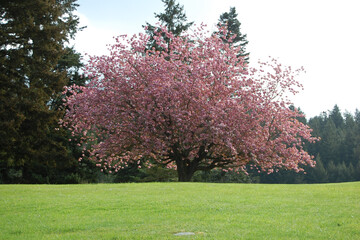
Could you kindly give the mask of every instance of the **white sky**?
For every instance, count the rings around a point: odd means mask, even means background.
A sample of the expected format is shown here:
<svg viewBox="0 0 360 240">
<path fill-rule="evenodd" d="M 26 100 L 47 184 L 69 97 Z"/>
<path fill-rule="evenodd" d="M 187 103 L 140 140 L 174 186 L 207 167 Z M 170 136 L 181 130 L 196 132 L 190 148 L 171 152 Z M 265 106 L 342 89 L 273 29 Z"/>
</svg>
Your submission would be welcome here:
<svg viewBox="0 0 360 240">
<path fill-rule="evenodd" d="M 356 108 L 360 109 L 360 79 L 359 75 L 360 65 L 360 1 L 356 0 L 232 0 L 176 0 L 183 6 L 189 21 L 193 21 L 198 24 L 204 22 L 213 30 L 220 15 L 225 12 L 232 6 L 236 7 L 241 26 L 241 32 L 247 35 L 248 44 L 247 49 L 250 54 L 250 63 L 261 59 L 266 60 L 268 56 L 276 58 L 283 64 L 295 67 L 305 66 L 306 73 L 299 78 L 306 89 L 300 92 L 294 99 L 295 105 L 303 110 L 308 118 L 332 109 L 334 105 L 338 104 L 341 110 L 354 112 Z M 75 48 L 82 54 L 87 53 L 91 55 L 102 55 L 107 53 L 106 44 L 112 43 L 112 37 L 121 34 L 133 34 L 143 31 L 142 26 L 147 22 L 155 24 L 154 12 L 159 13 L 164 11 L 163 3 L 159 0 L 78 0 L 79 7 L 77 12 L 81 20 L 81 26 L 87 25 L 87 28 L 78 34 L 74 42 Z"/>
</svg>

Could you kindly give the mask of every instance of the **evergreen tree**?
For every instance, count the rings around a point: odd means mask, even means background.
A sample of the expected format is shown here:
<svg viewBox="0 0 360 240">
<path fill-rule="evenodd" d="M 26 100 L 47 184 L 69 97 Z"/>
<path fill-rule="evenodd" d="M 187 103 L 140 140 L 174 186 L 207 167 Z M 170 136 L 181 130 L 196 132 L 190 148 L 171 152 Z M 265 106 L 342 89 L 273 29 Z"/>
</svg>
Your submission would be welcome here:
<svg viewBox="0 0 360 240">
<path fill-rule="evenodd" d="M 78 146 L 80 137 L 71 135 L 70 131 L 58 127 L 58 123 L 53 127 L 59 129 L 56 131 L 52 131 L 50 137 L 52 139 L 64 147 L 60 152 L 61 156 L 50 156 L 50 159 L 55 159 L 55 164 L 46 167 L 50 169 L 50 174 L 47 175 L 50 183 L 69 183 L 92 182 L 98 182 L 101 174 L 93 162 L 88 160 L 86 156 L 82 156 L 81 148 Z M 66 47 L 64 55 L 60 59 L 56 67 L 58 71 L 67 72 L 67 81 L 66 85 L 70 86 L 74 84 L 81 86 L 85 86 L 85 82 L 89 80 L 80 74 L 80 68 L 84 66 L 81 62 L 81 57 L 80 53 L 76 52 L 73 47 Z M 67 96 L 60 92 L 52 98 L 49 104 L 51 109 L 54 111 L 60 111 L 64 113 L 63 104 L 62 100 Z M 83 160 L 80 163 L 78 160 L 81 156 Z"/>
<path fill-rule="evenodd" d="M 52 108 L 53 101 L 62 90 L 63 86 L 67 84 L 67 72 L 59 68 L 60 60 L 66 53 L 65 43 L 77 33 L 79 20 L 73 13 L 77 6 L 74 0 L 34 0 L 30 1 L 16 0 L 3 0 L 0 6 L 0 96 L 0 166 L 4 181 L 10 180 L 7 169 L 12 168 L 17 174 L 21 182 L 48 182 L 51 169 L 51 166 L 57 166 L 68 163 L 69 150 L 63 141 L 54 136 L 58 120 L 62 113 Z"/>
<path fill-rule="evenodd" d="M 349 175 L 347 179 L 344 181 L 356 181 L 356 171 L 352 163 L 350 162 L 347 168 L 349 169 L 347 170 Z"/>
<path fill-rule="evenodd" d="M 308 120 L 309 127 L 310 126 L 313 130 L 313 135 L 317 137 L 322 137 L 322 131 L 324 119 L 320 116 L 316 116 Z M 308 144 L 307 143 L 306 148 L 311 155 L 316 156 L 319 154 L 319 150 L 322 142 L 322 140 L 312 144 Z"/>
<path fill-rule="evenodd" d="M 360 112 L 358 109 L 356 109 L 354 117 L 356 123 L 358 123 L 360 127 Z"/>
<path fill-rule="evenodd" d="M 320 154 L 318 154 L 315 159 L 316 163 L 316 166 L 313 168 L 308 168 L 306 169 L 307 173 L 306 180 L 307 183 L 324 183 L 328 182 L 328 177 L 327 172 L 321 160 Z"/>
<path fill-rule="evenodd" d="M 337 168 L 337 175 L 336 182 L 341 182 L 352 181 L 352 174 L 351 169 L 350 169 L 346 166 L 345 162 L 342 162 L 336 166 Z"/>
<path fill-rule="evenodd" d="M 316 168 L 315 166 L 313 175 L 315 176 L 315 182 L 318 183 L 324 183 L 328 182 L 328 175 L 326 170 L 321 160 L 321 158 L 319 154 L 316 159 Z"/>
<path fill-rule="evenodd" d="M 323 162 L 328 163 L 331 161 L 337 163 L 339 159 L 337 157 L 337 150 L 339 149 L 340 145 L 338 133 L 336 126 L 333 121 L 333 120 L 329 118 L 329 119 L 326 120 L 321 136 L 321 141 L 320 145 L 319 154 L 321 155 Z"/>
<path fill-rule="evenodd" d="M 329 182 L 335 182 L 337 181 L 338 171 L 337 166 L 333 163 L 335 162 L 331 161 L 327 164 L 326 168 L 327 168 Z"/>
<path fill-rule="evenodd" d="M 230 44 L 231 45 L 242 46 L 242 50 L 239 54 L 238 56 L 240 56 L 245 57 L 245 61 L 248 62 L 249 60 L 249 54 L 246 50 L 246 46 L 248 43 L 246 34 L 242 34 L 240 29 L 241 25 L 240 21 L 237 18 L 238 14 L 236 13 L 236 9 L 235 7 L 231 7 L 229 11 L 224 13 L 220 15 L 218 26 L 221 27 L 226 27 L 227 31 L 227 33 L 225 37 L 222 32 L 216 34 L 219 34 L 221 38 L 222 36 L 223 41 Z M 231 42 L 230 43 L 229 39 L 232 38 Z M 235 37 L 233 36 L 236 35 Z"/>
<path fill-rule="evenodd" d="M 360 111 L 356 109 L 354 117 L 355 123 L 355 128 L 352 130 L 355 134 L 355 140 L 353 152 L 354 154 L 354 158 L 352 162 L 354 166 L 360 166 Z M 359 179 L 360 177 L 360 171 L 359 172 Z M 360 168 L 358 169 L 360 170 Z"/>
<path fill-rule="evenodd" d="M 356 181 L 360 181 L 360 162 L 359 160 L 354 170 L 354 180 Z"/>
<path fill-rule="evenodd" d="M 165 26 L 169 32 L 171 32 L 176 36 L 180 36 L 182 32 L 187 30 L 193 23 L 193 22 L 186 23 L 187 19 L 183 6 L 179 5 L 175 0 L 161 0 L 164 4 L 165 8 L 165 12 L 161 13 L 154 13 L 156 18 L 159 19 L 161 25 Z M 156 27 L 146 22 L 146 28 L 147 26 L 146 32 L 150 37 L 147 49 L 155 48 L 157 50 L 162 51 L 163 49 L 157 45 L 155 40 L 153 39 L 156 34 Z M 167 38 L 163 33 L 162 36 L 168 44 L 172 39 Z"/>
<path fill-rule="evenodd" d="M 355 152 L 357 140 L 357 127 L 354 118 L 350 113 L 346 113 L 345 116 L 344 136 L 344 140 L 342 143 L 342 147 L 344 154 L 342 158 L 345 162 L 346 164 L 353 163 L 351 164 L 356 164 Z"/>
<path fill-rule="evenodd" d="M 336 104 L 331 112 L 330 111 L 329 117 L 334 123 L 337 129 L 338 128 L 342 128 L 344 124 L 344 120 L 339 107 Z"/>
</svg>

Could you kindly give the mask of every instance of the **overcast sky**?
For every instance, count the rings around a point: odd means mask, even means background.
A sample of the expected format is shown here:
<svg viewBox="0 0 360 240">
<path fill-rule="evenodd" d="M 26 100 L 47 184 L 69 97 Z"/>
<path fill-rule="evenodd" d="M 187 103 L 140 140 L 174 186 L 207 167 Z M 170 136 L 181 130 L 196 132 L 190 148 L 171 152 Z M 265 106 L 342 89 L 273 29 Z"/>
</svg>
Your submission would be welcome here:
<svg viewBox="0 0 360 240">
<path fill-rule="evenodd" d="M 356 108 L 360 109 L 360 79 L 359 75 L 360 65 L 360 1 L 355 0 L 224 0 L 176 0 L 183 6 L 189 21 L 197 23 L 206 23 L 212 31 L 221 13 L 228 11 L 231 6 L 236 7 L 241 26 L 241 32 L 247 35 L 248 43 L 247 50 L 250 54 L 250 63 L 261 59 L 266 60 L 268 56 L 276 57 L 282 64 L 296 67 L 304 66 L 306 71 L 299 79 L 306 88 L 294 98 L 295 105 L 303 110 L 308 118 L 332 109 L 334 105 L 338 104 L 341 110 L 353 113 Z M 87 25 L 86 29 L 79 33 L 73 43 L 79 52 L 94 55 L 102 55 L 107 53 L 107 44 L 112 43 L 112 36 L 127 34 L 131 35 L 143 31 L 142 26 L 147 22 L 155 24 L 154 12 L 159 13 L 164 11 L 163 3 L 159 0 L 78 0 L 79 7 L 77 13 L 81 20 L 81 26 Z"/>
</svg>

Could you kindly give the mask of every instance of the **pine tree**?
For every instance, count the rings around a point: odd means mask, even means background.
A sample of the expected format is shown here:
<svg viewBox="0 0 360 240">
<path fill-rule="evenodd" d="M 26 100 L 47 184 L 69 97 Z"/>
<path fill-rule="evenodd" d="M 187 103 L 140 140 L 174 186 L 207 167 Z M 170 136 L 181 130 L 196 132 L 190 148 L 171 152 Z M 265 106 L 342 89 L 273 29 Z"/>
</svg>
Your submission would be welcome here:
<svg viewBox="0 0 360 240">
<path fill-rule="evenodd" d="M 336 104 L 331 112 L 330 111 L 329 117 L 334 123 L 337 129 L 338 128 L 342 128 L 344 124 L 344 120 L 339 107 Z"/>
<path fill-rule="evenodd" d="M 318 155 L 316 159 L 316 163 L 317 163 L 315 168 L 314 171 L 315 178 L 317 183 L 323 183 L 328 182 L 328 176 L 320 157 L 320 155 Z"/>
<path fill-rule="evenodd" d="M 360 162 L 359 160 L 354 170 L 354 177 L 355 175 L 354 180 L 356 181 L 360 181 Z"/>
<path fill-rule="evenodd" d="M 359 171 L 358 174 L 358 179 L 360 179 L 360 112 L 359 110 L 356 110 L 355 113 L 354 117 L 355 123 L 355 127 L 353 130 L 353 131 L 355 134 L 355 140 L 353 152 L 354 155 L 353 164 Z M 358 166 L 359 168 L 357 168 Z"/>
<path fill-rule="evenodd" d="M 238 14 L 236 13 L 236 9 L 235 7 L 231 7 L 229 11 L 224 13 L 220 15 L 218 26 L 221 27 L 226 27 L 227 31 L 227 33 L 225 37 L 222 33 L 216 33 L 219 34 L 221 38 L 222 37 L 224 42 L 228 43 L 231 45 L 242 46 L 242 50 L 239 54 L 238 56 L 245 57 L 245 61 L 249 63 L 249 54 L 246 50 L 246 46 L 248 43 L 246 34 L 242 34 L 240 29 L 241 25 L 240 21 L 237 18 Z M 229 39 L 231 38 L 233 39 L 230 43 Z M 233 36 L 236 35 L 235 37 Z"/>
<path fill-rule="evenodd" d="M 323 128 L 321 135 L 321 139 L 319 152 L 322 158 L 322 160 L 325 164 L 330 162 L 331 161 L 335 162 L 333 163 L 337 163 L 340 161 L 337 157 L 337 151 L 340 145 L 338 132 L 336 126 L 332 120 L 333 119 L 327 119 Z"/>
<path fill-rule="evenodd" d="M 338 178 L 338 169 L 336 165 L 335 165 L 333 161 L 331 161 L 327 164 L 326 169 L 327 169 L 329 182 L 336 182 Z"/>
<path fill-rule="evenodd" d="M 346 164 L 352 163 L 356 165 L 355 151 L 356 147 L 357 133 L 356 124 L 354 118 L 350 113 L 346 113 L 345 116 L 344 137 L 344 139 L 342 143 L 342 148 L 344 153 L 343 158 L 343 162 L 344 160 Z"/>
<path fill-rule="evenodd" d="M 316 163 L 316 166 L 313 168 L 306 168 L 307 175 L 306 176 L 306 182 L 309 183 L 324 183 L 328 182 L 328 175 L 326 170 L 321 160 L 320 154 L 318 154 L 315 159 Z"/>
<path fill-rule="evenodd" d="M 22 179 L 34 179 L 27 182 L 37 182 L 35 178 L 39 178 L 39 182 L 48 181 L 42 177 L 48 175 L 50 170 L 48 167 L 67 163 L 63 159 L 68 151 L 67 146 L 53 136 L 58 120 L 62 113 L 52 108 L 51 104 L 68 80 L 66 71 L 58 68 L 59 60 L 66 54 L 65 43 L 77 33 L 79 20 L 73 13 L 77 6 L 74 0 L 34 0 L 30 1 L 16 0 L 3 0 L 0 6 L 0 110 L 0 143 L 1 147 L 0 154 L 0 164 L 2 174 L 10 167 L 19 171 Z M 38 176 L 40 174 L 33 174 L 33 170 L 43 173 L 43 176 Z"/>
<path fill-rule="evenodd" d="M 164 4 L 165 8 L 165 12 L 161 13 L 155 13 L 155 17 L 159 20 L 161 25 L 165 26 L 169 32 L 172 32 L 176 36 L 180 36 L 182 32 L 187 30 L 193 23 L 193 22 L 186 23 L 187 19 L 183 6 L 181 6 L 173 0 L 161 0 Z M 155 48 L 157 50 L 162 51 L 163 49 L 157 45 L 154 39 L 156 32 L 156 27 L 146 22 L 146 28 L 147 28 L 146 32 L 150 37 L 147 49 Z M 168 39 L 165 35 L 162 35 L 166 42 L 168 43 L 172 39 Z"/>
<path fill-rule="evenodd" d="M 350 161 L 350 163 L 347 168 L 348 168 L 348 175 L 349 173 L 348 179 L 345 180 L 349 181 L 355 181 L 356 179 L 356 172 L 354 167 L 352 163 Z"/>
</svg>

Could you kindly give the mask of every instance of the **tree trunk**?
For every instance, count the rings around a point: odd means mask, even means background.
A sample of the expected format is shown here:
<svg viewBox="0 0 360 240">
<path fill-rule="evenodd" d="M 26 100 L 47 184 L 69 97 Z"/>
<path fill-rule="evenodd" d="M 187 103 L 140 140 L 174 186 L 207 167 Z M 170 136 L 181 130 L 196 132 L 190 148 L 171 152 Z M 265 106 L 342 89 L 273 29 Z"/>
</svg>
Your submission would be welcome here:
<svg viewBox="0 0 360 240">
<path fill-rule="evenodd" d="M 190 182 L 194 173 L 191 169 L 188 168 L 190 167 L 186 167 L 180 170 L 179 166 L 177 169 L 178 177 L 178 181 L 181 182 Z"/>
<path fill-rule="evenodd" d="M 205 148 L 204 146 L 201 146 L 199 150 L 198 157 L 194 159 L 191 160 L 187 158 L 189 153 L 185 154 L 183 153 L 178 150 L 177 146 L 174 146 L 173 150 L 174 154 L 173 156 L 175 160 L 177 166 L 178 180 L 180 182 L 190 182 L 194 174 L 198 170 L 199 163 L 200 163 L 202 159 L 204 159 L 206 155 Z"/>
<path fill-rule="evenodd" d="M 182 159 L 181 155 L 176 155 L 178 156 L 176 160 L 178 177 L 178 181 L 181 182 L 190 182 L 193 175 L 197 169 L 196 164 L 195 164 L 189 160 Z"/>
</svg>

